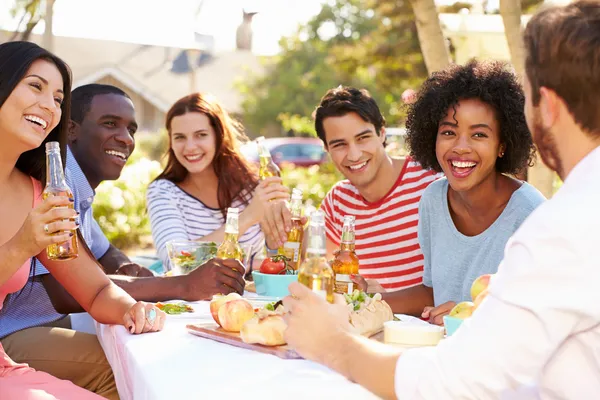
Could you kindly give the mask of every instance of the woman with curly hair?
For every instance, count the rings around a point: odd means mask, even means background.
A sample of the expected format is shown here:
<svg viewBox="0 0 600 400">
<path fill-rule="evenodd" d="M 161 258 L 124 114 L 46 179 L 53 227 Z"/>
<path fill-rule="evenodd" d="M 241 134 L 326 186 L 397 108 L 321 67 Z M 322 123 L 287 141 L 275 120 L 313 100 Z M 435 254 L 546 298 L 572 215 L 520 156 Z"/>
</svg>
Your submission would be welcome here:
<svg viewBox="0 0 600 400">
<path fill-rule="evenodd" d="M 407 120 L 407 141 L 413 156 L 423 167 L 444 173 L 446 177 L 431 184 L 423 194 L 419 207 L 419 242 L 425 257 L 424 277 L 420 295 L 422 316 L 437 324 L 442 324 L 442 316 L 449 313 L 456 303 L 470 300 L 470 286 L 479 275 L 496 273 L 506 242 L 533 210 L 546 199 L 534 186 L 511 177 L 524 171 L 534 158 L 535 148 L 524 116 L 524 94 L 516 76 L 503 62 L 482 62 L 474 60 L 463 66 L 455 65 L 434 74 L 424 83 L 415 101 L 409 108 Z"/>
</svg>

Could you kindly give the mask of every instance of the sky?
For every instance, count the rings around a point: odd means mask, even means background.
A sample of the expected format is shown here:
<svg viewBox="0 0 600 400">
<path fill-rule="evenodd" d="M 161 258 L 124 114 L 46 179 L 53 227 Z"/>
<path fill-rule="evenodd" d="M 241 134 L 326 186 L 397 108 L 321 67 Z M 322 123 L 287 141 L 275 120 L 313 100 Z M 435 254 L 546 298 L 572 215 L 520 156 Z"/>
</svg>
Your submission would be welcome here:
<svg viewBox="0 0 600 400">
<path fill-rule="evenodd" d="M 298 25 L 305 22 L 318 13 L 324 0 L 151 0 L 55 0 L 53 33 L 60 36 L 72 36 L 160 45 L 186 47 L 193 38 L 193 31 L 214 36 L 216 50 L 229 50 L 235 48 L 235 32 L 242 20 L 242 10 L 258 11 L 253 22 L 253 50 L 259 54 L 272 55 L 279 51 L 278 43 L 280 38 L 294 33 Z M 0 28 L 14 30 L 17 24 L 16 20 L 11 18 L 9 11 L 15 0 L 0 0 Z M 33 33 L 43 33 L 45 25 L 41 22 Z M 202 2 L 200 12 L 196 16 L 196 11 Z"/>
</svg>

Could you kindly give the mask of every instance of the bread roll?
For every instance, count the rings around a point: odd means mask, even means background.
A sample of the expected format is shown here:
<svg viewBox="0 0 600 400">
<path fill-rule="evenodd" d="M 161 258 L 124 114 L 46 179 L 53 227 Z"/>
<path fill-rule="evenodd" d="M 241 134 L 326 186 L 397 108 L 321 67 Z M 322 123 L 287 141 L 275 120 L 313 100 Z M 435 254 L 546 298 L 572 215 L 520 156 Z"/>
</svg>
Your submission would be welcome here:
<svg viewBox="0 0 600 400">
<path fill-rule="evenodd" d="M 240 333 L 242 340 L 246 343 L 255 343 L 270 346 L 282 345 L 286 343 L 284 339 L 284 332 L 287 326 L 281 314 L 274 312 L 260 312 L 242 326 Z"/>
</svg>

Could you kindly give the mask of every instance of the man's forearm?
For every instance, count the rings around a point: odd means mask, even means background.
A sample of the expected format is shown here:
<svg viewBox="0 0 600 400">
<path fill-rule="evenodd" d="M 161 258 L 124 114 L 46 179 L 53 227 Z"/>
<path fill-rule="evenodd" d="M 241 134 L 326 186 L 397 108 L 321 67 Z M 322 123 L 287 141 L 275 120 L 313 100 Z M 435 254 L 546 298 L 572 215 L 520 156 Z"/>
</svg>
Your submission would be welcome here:
<svg viewBox="0 0 600 400">
<path fill-rule="evenodd" d="M 144 278 L 132 277 L 121 275 L 110 275 L 109 278 L 116 284 L 138 301 L 155 302 L 173 299 L 180 299 L 185 300 L 185 289 L 182 277 L 148 277 Z"/>
<path fill-rule="evenodd" d="M 170 299 L 181 299 L 185 300 L 185 289 L 182 277 L 159 277 L 137 278 L 119 275 L 110 275 L 109 277 L 115 284 L 121 288 L 137 301 L 144 301 L 151 302 L 164 301 Z M 42 278 L 42 280 L 51 301 L 54 307 L 58 313 L 65 314 L 85 312 L 83 308 L 49 273 Z"/>
<path fill-rule="evenodd" d="M 401 314 L 405 314 L 415 316 L 420 316 L 426 306 L 433 306 L 433 289 L 423 285 L 419 285 L 411 288 L 398 291 L 386 293 L 382 293 L 382 297 L 391 307 L 394 313 Z"/>
<path fill-rule="evenodd" d="M 98 261 L 102 266 L 106 274 L 110 275 L 115 273 L 120 266 L 127 264 L 131 262 L 129 258 L 122 252 L 118 249 L 111 244 L 107 252 L 103 256 L 98 259 Z"/>
<path fill-rule="evenodd" d="M 394 383 L 396 363 L 402 351 L 373 340 L 344 332 L 329 348 L 326 357 L 322 362 L 332 369 L 337 371 L 352 381 L 357 383 L 384 399 L 396 399 Z"/>
</svg>

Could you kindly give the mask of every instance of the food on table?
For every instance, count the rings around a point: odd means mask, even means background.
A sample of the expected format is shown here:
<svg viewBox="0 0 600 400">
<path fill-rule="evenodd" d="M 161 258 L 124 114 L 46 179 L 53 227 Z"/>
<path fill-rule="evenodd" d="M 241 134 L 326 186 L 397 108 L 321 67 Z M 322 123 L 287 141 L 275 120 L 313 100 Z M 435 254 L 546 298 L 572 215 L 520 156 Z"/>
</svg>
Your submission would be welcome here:
<svg viewBox="0 0 600 400">
<path fill-rule="evenodd" d="M 335 258 L 332 263 L 332 268 L 335 274 L 335 292 L 350 294 L 354 291 L 354 284 L 350 276 L 359 273 L 359 260 L 355 250 L 355 216 L 344 216 L 344 219 L 340 244 L 340 249 L 334 253 Z"/>
<path fill-rule="evenodd" d="M 474 303 L 469 301 L 464 301 L 456 304 L 450 312 L 449 316 L 461 319 L 465 319 L 471 316 L 474 310 Z"/>
<path fill-rule="evenodd" d="M 206 243 L 199 243 L 197 249 L 193 250 L 181 250 L 171 257 L 171 260 L 175 268 L 179 270 L 178 272 L 182 274 L 187 274 L 216 256 L 217 252 L 217 244 L 214 242 L 210 242 Z"/>
<path fill-rule="evenodd" d="M 353 327 L 355 332 L 368 337 L 382 330 L 385 322 L 390 321 L 394 319 L 392 311 L 388 304 L 382 300 L 380 294 L 368 295 L 355 289 L 352 295 L 345 295 L 349 309 L 349 321 Z M 281 301 L 274 303 L 269 303 L 262 309 L 257 311 L 254 317 L 243 325 L 240 332 L 242 340 L 247 343 L 256 343 L 269 346 L 285 345 L 284 334 L 286 327 L 283 317 L 286 311 Z"/>
<path fill-rule="evenodd" d="M 265 274 L 274 274 L 281 275 L 290 274 L 294 274 L 297 272 L 289 265 L 289 260 L 286 256 L 282 255 L 277 255 L 265 258 L 261 264 L 259 272 Z"/>
<path fill-rule="evenodd" d="M 238 241 L 239 229 L 239 208 L 228 208 L 225 229 L 225 234 L 224 239 L 217 251 L 217 257 L 223 259 L 235 259 L 241 262 L 244 262 L 244 253 Z"/>
<path fill-rule="evenodd" d="M 194 309 L 190 306 L 184 303 L 180 303 L 176 304 L 172 303 L 165 303 L 157 302 L 156 307 L 163 311 L 167 314 L 174 315 L 180 314 L 188 312 L 194 312 Z"/>
<path fill-rule="evenodd" d="M 255 343 L 270 346 L 284 345 L 286 343 L 284 337 L 284 332 L 287 326 L 283 318 L 285 311 L 281 301 L 277 303 L 270 303 L 256 313 L 256 315 L 242 326 L 240 333 L 242 340 L 246 343 Z"/>
<path fill-rule="evenodd" d="M 479 294 L 485 290 L 486 290 L 490 282 L 490 280 L 492 276 L 492 274 L 486 274 L 481 276 L 480 276 L 476 279 L 474 281 L 471 287 L 470 292 L 472 301 L 475 301 Z"/>
<path fill-rule="evenodd" d="M 483 300 L 488 294 L 488 290 L 487 288 L 480 293 L 478 295 L 474 300 L 474 304 L 473 311 L 475 311 L 479 306 Z"/>
<path fill-rule="evenodd" d="M 335 277 L 332 269 L 325 257 L 326 253 L 326 242 L 324 214 L 322 210 L 316 210 L 311 214 L 308 237 L 309 241 L 305 259 L 300 266 L 298 272 L 298 282 L 304 285 L 327 300 L 330 304 L 334 302 L 334 294 Z"/>
<path fill-rule="evenodd" d="M 380 293 L 370 295 L 355 289 L 352 295 L 344 294 L 350 313 L 350 324 L 354 327 L 356 332 L 365 336 L 370 336 L 382 330 L 385 322 L 393 320 L 394 316 L 390 306 L 383 300 Z"/>
<path fill-rule="evenodd" d="M 243 299 L 238 293 L 231 293 L 227 295 L 222 295 L 220 294 L 214 295 L 209 305 L 211 314 L 213 318 L 217 324 L 221 325 L 220 320 L 219 322 L 218 312 L 221 306 L 227 302 L 232 300 Z"/>
<path fill-rule="evenodd" d="M 297 188 L 293 188 L 292 192 L 290 205 L 291 219 L 291 227 L 287 235 L 287 241 L 278 250 L 278 254 L 287 257 L 292 270 L 297 271 L 301 262 L 302 254 L 302 245 L 304 233 L 304 227 L 301 222 L 302 212 L 302 201 L 303 191 Z"/>
<path fill-rule="evenodd" d="M 437 345 L 444 336 L 444 328 L 440 326 L 428 324 L 417 324 L 413 322 L 395 321 L 388 321 L 384 323 L 384 343 L 389 344 L 398 345 L 404 347 L 410 347 L 433 346 Z"/>
<path fill-rule="evenodd" d="M 219 308 L 218 313 L 218 317 L 221 327 L 225 330 L 231 332 L 239 332 L 245 323 L 255 316 L 254 308 L 246 299 L 238 299 L 236 300 L 228 301 Z"/>
</svg>

